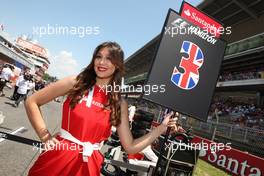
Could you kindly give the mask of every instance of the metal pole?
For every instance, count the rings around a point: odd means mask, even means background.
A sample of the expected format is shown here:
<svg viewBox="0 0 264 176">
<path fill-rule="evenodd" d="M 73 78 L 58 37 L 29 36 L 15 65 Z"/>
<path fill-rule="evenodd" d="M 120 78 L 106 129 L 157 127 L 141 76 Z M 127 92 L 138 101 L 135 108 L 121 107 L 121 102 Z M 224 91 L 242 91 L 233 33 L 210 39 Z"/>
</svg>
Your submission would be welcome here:
<svg viewBox="0 0 264 176">
<path fill-rule="evenodd" d="M 219 118 L 218 114 L 218 110 L 216 107 L 215 111 L 216 121 L 216 125 L 215 125 L 213 133 L 212 138 L 211 140 L 214 141 L 217 127 L 218 126 Z"/>
<path fill-rule="evenodd" d="M 159 172 L 165 174 L 162 172 L 164 168 L 162 166 L 159 171 L 159 168 L 161 163 L 162 157 L 163 154 L 165 150 L 164 151 L 165 147 L 165 143 L 167 142 L 168 138 L 168 137 L 170 133 L 171 128 L 169 127 L 168 127 L 166 132 L 164 140 L 163 140 L 159 150 L 159 154 L 158 159 L 156 166 L 154 170 L 154 174 L 153 174 L 154 176 L 159 175 Z M 174 111 L 174 113 L 172 117 L 174 117 L 175 113 Z M 167 114 L 169 110 L 170 111 L 168 108 L 167 110 Z"/>
<path fill-rule="evenodd" d="M 233 130 L 233 125 L 231 125 L 229 136 L 230 140 L 231 139 Z"/>
<path fill-rule="evenodd" d="M 246 142 L 248 140 L 246 140 L 248 131 L 247 127 L 244 134 L 244 136 L 243 141 Z"/>
</svg>

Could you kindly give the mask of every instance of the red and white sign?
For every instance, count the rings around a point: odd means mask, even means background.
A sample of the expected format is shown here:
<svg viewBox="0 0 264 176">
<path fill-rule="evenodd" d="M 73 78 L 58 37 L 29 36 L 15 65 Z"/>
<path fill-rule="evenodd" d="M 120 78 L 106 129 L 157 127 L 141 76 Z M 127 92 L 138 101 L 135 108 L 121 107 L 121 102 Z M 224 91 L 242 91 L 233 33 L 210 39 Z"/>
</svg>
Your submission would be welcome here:
<svg viewBox="0 0 264 176">
<path fill-rule="evenodd" d="M 203 13 L 190 5 L 188 3 L 184 2 L 183 5 L 181 12 L 181 16 L 194 24 L 207 31 L 215 36 L 219 38 L 220 35 L 223 30 L 223 26 L 219 23 L 214 20 Z"/>
<path fill-rule="evenodd" d="M 47 53 L 45 49 L 42 47 L 38 45 L 32 43 L 28 41 L 21 39 L 23 38 L 18 38 L 16 42 L 17 42 L 17 44 L 24 48 L 25 48 L 38 54 L 41 56 L 45 57 L 45 58 L 47 57 Z"/>
<path fill-rule="evenodd" d="M 247 153 L 248 152 L 243 152 L 232 148 L 226 145 L 222 144 L 222 146 L 218 143 L 214 143 L 214 142 L 207 139 L 196 136 L 191 142 L 196 144 L 199 143 L 208 144 L 205 146 L 211 146 L 206 150 L 202 150 L 200 153 L 200 158 L 220 169 L 233 175 L 242 176 L 262 176 L 264 173 L 264 159 Z M 216 146 L 217 145 L 219 147 L 218 150 L 212 151 L 212 146 Z"/>
</svg>

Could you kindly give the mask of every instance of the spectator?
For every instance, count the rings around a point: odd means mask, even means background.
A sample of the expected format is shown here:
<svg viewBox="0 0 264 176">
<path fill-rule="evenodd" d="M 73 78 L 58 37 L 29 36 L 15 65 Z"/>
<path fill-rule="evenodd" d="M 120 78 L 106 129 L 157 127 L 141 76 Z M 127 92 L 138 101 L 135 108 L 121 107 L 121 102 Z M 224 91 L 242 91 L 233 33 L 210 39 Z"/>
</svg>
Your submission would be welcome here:
<svg viewBox="0 0 264 176">
<path fill-rule="evenodd" d="M 23 78 L 24 75 L 28 75 L 30 73 L 30 69 L 29 68 L 25 68 L 23 74 L 22 72 L 18 78 L 17 78 L 14 90 L 13 94 L 10 98 L 12 99 L 10 100 L 15 100 L 16 102 L 17 98 L 18 95 L 17 94 L 18 84 Z"/>
<path fill-rule="evenodd" d="M 36 82 L 35 85 L 35 90 L 37 91 L 45 87 L 44 82 L 41 80 L 40 80 Z"/>
<path fill-rule="evenodd" d="M 32 95 L 35 91 L 35 83 L 33 79 L 33 77 L 34 76 L 30 75 L 29 86 L 28 85 L 27 96 L 32 90 Z"/>
<path fill-rule="evenodd" d="M 16 81 L 16 82 L 13 94 L 11 97 L 11 100 L 15 100 L 15 102 L 18 98 L 18 97 L 17 91 L 19 87 L 18 85 L 20 81 L 24 79 L 24 77 L 23 79 L 24 75 L 20 75 Z"/>
<path fill-rule="evenodd" d="M 18 93 L 18 98 L 15 103 L 15 107 L 18 107 L 21 101 L 24 100 L 25 100 L 27 94 L 28 88 L 29 90 L 30 75 L 24 75 L 22 80 L 19 82 L 18 86 L 17 95 Z"/>
<path fill-rule="evenodd" d="M 134 116 L 136 111 L 136 107 L 134 105 L 130 105 L 130 107 L 128 109 L 129 114 L 129 118 L 130 128 L 132 127 L 132 124 Z"/>
<path fill-rule="evenodd" d="M 14 67 L 10 65 L 5 65 L 1 72 L 0 77 L 0 88 L 1 96 L 4 96 L 3 89 L 6 85 L 6 83 L 10 81 L 12 76 L 13 76 L 13 73 Z"/>
</svg>

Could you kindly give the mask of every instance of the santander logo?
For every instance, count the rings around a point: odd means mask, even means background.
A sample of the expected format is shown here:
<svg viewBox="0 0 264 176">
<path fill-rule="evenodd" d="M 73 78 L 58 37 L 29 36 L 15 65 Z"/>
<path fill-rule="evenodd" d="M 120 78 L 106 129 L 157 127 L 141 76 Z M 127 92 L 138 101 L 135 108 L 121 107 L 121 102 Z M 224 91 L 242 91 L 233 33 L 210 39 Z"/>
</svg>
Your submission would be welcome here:
<svg viewBox="0 0 264 176">
<path fill-rule="evenodd" d="M 207 155 L 207 161 L 225 169 L 226 170 L 232 173 L 232 174 L 244 176 L 246 175 L 255 176 L 261 176 L 261 170 L 258 168 L 250 165 L 247 160 L 243 160 L 243 162 L 236 159 L 231 156 L 228 156 L 224 154 L 219 154 L 216 152 L 212 152 Z"/>
<path fill-rule="evenodd" d="M 190 9 L 188 9 L 184 11 L 185 15 L 190 16 L 191 16 L 191 14 L 189 10 Z"/>
<path fill-rule="evenodd" d="M 209 149 L 205 149 L 201 148 L 199 155 L 199 157 L 203 158 L 203 160 L 205 160 L 215 166 L 230 173 L 232 173 L 232 175 L 243 176 L 260 176 L 264 173 L 262 173 L 262 168 L 253 164 L 251 159 L 244 156 L 240 154 L 239 155 L 232 149 L 228 151 L 226 148 L 222 150 L 217 150 L 213 151 Z M 201 141 L 201 143 L 209 143 L 211 142 L 205 141 Z"/>
<path fill-rule="evenodd" d="M 194 24 L 207 31 L 217 38 L 219 38 L 221 29 L 223 29 L 223 26 L 210 17 L 209 17 L 192 6 L 185 2 L 183 5 L 182 10 L 181 16 Z"/>
</svg>

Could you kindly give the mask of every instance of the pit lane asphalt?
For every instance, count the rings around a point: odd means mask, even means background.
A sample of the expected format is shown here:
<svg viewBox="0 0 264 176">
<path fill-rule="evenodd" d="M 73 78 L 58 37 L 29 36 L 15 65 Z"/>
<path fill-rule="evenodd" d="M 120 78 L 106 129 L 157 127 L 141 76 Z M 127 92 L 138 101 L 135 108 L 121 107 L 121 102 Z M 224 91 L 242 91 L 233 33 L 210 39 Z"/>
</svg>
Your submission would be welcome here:
<svg viewBox="0 0 264 176">
<path fill-rule="evenodd" d="M 0 142 L 0 176 L 26 176 L 29 170 L 39 156 L 40 151 L 35 148 L 31 146 L 8 140 L 4 140 L 3 142 Z M 11 101 L 9 97 L 13 94 L 13 89 L 5 87 L 4 91 L 5 95 L 4 97 L 0 97 L 0 109 L 5 117 L 4 122 L 0 126 L 0 131 L 9 133 L 18 129 L 24 126 L 27 130 L 21 133 L 19 132 L 14 135 L 16 135 L 35 140 L 39 140 L 39 139 L 28 119 L 24 106 L 24 102 L 17 108 L 13 106 L 14 102 L 15 101 Z M 53 135 L 59 131 L 61 125 L 62 109 L 62 105 L 64 100 L 61 96 L 60 100 L 62 101 L 60 103 L 53 101 L 40 107 L 44 119 L 46 123 L 48 129 Z M 107 151 L 109 147 L 108 145 L 104 145 L 100 151 L 103 155 Z M 119 160 L 122 160 L 121 154 Z"/>
<path fill-rule="evenodd" d="M 31 146 L 8 140 L 3 140 L 5 141 L 0 142 L 0 176 L 14 176 L 27 175 L 28 170 L 32 165 L 37 158 L 40 152 L 35 149 Z M 4 91 L 5 95 L 4 97 L 0 97 L 0 109 L 5 117 L 4 122 L 0 126 L 0 131 L 6 132 L 10 132 L 15 130 L 21 127 L 24 127 L 28 130 L 22 133 L 19 132 L 15 134 L 24 137 L 40 141 L 29 121 L 24 107 L 24 103 L 20 104 L 18 108 L 13 107 L 13 103 L 8 97 L 13 93 L 13 89 L 5 87 Z M 45 121 L 48 128 L 51 133 L 55 134 L 59 129 L 61 124 L 62 108 L 62 103 L 53 101 L 45 105 L 41 106 L 41 110 Z"/>
</svg>

